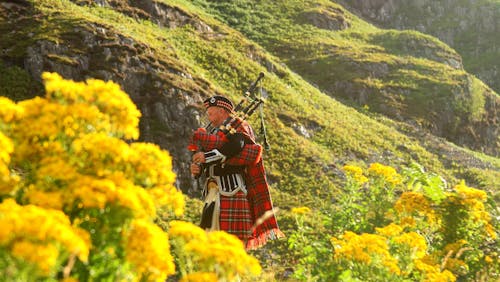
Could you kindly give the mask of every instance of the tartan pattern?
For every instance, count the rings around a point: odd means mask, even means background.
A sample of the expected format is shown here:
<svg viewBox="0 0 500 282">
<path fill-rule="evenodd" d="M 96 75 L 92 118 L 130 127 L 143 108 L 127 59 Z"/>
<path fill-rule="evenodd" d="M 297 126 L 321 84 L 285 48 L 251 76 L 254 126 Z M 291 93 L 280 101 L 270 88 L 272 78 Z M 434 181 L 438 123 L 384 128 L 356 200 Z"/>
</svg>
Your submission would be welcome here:
<svg viewBox="0 0 500 282">
<path fill-rule="evenodd" d="M 268 184 L 262 159 L 262 146 L 260 146 L 260 151 L 257 158 L 254 163 L 246 166 L 246 172 L 244 175 L 247 192 L 247 196 L 253 225 L 260 218 L 267 212 L 265 211 L 273 210 L 273 206 Z M 253 226 L 253 232 L 249 239 L 246 243 L 247 249 L 254 249 L 264 245 L 270 239 L 280 238 L 285 236 L 279 228 L 274 214 L 258 226 Z M 256 144 L 254 132 L 247 122 L 240 126 L 238 131 L 244 134 L 252 144 Z M 245 153 L 243 152 L 226 161 L 226 163 L 230 163 L 241 157 Z M 244 147 L 250 147 L 248 143 Z"/>
<path fill-rule="evenodd" d="M 252 221 L 255 222 L 265 214 L 269 210 L 273 209 L 272 201 L 265 174 L 262 158 L 256 165 L 247 167 L 247 172 L 245 175 L 245 179 L 247 186 L 247 199 L 249 199 L 250 210 L 252 214 Z M 285 236 L 280 230 L 278 226 L 277 221 L 274 215 L 272 215 L 261 224 L 256 226 L 252 234 L 252 239 L 247 244 L 247 246 L 251 246 L 252 249 L 264 245 L 268 239 L 280 238 Z"/>
<path fill-rule="evenodd" d="M 220 215 L 219 219 L 220 229 L 237 236 L 241 240 L 245 242 L 248 240 L 251 234 L 251 229 L 253 224 L 249 207 L 249 204 L 245 194 L 241 190 L 234 195 L 230 197 L 220 195 Z"/>
<path fill-rule="evenodd" d="M 219 148 L 226 142 L 227 142 L 227 138 L 218 134 L 211 134 L 207 133 L 205 129 L 201 128 L 200 128 L 194 132 L 191 142 L 191 144 L 196 144 L 202 148 L 198 148 L 203 150 L 205 151 L 209 151 L 214 149 Z"/>
</svg>

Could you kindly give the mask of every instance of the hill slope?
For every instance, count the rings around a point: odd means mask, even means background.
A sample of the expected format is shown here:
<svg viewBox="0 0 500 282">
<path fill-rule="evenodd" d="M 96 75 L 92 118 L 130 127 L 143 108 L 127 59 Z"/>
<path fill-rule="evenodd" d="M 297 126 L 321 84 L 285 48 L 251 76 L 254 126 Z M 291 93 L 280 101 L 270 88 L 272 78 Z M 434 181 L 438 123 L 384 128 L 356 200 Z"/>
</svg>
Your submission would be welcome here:
<svg viewBox="0 0 500 282">
<path fill-rule="evenodd" d="M 268 50 L 285 62 L 288 66 L 329 95 L 360 107 L 368 105 L 371 111 L 381 113 L 396 120 L 418 125 L 435 135 L 443 137 L 459 145 L 482 151 L 495 156 L 499 155 L 500 135 L 498 124 L 500 117 L 497 108 L 500 101 L 500 96 L 476 78 L 463 70 L 461 56 L 445 44 L 433 37 L 414 31 L 381 30 L 362 21 L 339 5 L 329 1 L 259 1 L 258 5 L 250 1 L 240 1 L 231 4 L 218 1 L 199 0 L 200 5 L 204 5 L 230 25 L 264 46 Z"/>
<path fill-rule="evenodd" d="M 500 89 L 500 83 L 498 79 L 500 65 L 500 41 L 498 35 L 500 28 L 500 2 L 494 0 L 474 1 L 370 1 L 348 0 L 343 2 L 353 11 L 370 21 L 385 28 L 406 29 L 412 29 L 436 36 L 458 51 L 463 56 L 465 68 L 492 87 L 498 93 Z"/>
</svg>

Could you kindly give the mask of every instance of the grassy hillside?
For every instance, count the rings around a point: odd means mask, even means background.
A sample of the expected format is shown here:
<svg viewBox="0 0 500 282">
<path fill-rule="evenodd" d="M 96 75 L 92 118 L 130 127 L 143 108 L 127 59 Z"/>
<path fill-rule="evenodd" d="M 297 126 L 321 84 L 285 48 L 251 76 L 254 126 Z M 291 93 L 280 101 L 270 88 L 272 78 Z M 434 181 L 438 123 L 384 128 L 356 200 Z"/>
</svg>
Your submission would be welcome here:
<svg viewBox="0 0 500 282">
<path fill-rule="evenodd" d="M 224 21 L 264 47 L 282 60 L 293 70 L 328 94 L 359 107 L 368 105 L 372 111 L 384 114 L 396 120 L 416 123 L 433 133 L 458 144 L 494 155 L 498 155 L 498 139 L 485 134 L 499 117 L 489 103 L 498 104 L 500 97 L 494 91 L 463 70 L 460 56 L 452 49 L 434 37 L 413 31 L 380 30 L 360 20 L 342 7 L 330 1 L 261 1 L 257 4 L 252 1 L 240 1 L 231 4 L 218 1 L 198 1 L 198 3 L 217 15 Z M 478 140 L 473 135 L 495 140 Z"/>
<path fill-rule="evenodd" d="M 495 0 L 475 1 L 456 1 L 452 2 L 430 1 L 400 1 L 396 3 L 348 0 L 342 2 L 349 6 L 349 10 L 353 11 L 377 25 L 385 28 L 406 29 L 415 29 L 436 36 L 454 48 L 462 55 L 465 69 L 477 76 L 498 92 L 500 85 L 496 78 L 499 62 L 500 51 L 498 47 L 500 43 L 497 35 L 500 22 L 498 17 L 500 13 L 500 2 Z"/>
<path fill-rule="evenodd" d="M 202 99 L 214 93 L 224 94 L 236 100 L 261 71 L 267 73 L 261 86 L 269 95 L 264 112 L 272 150 L 265 153 L 265 161 L 275 206 L 282 208 L 278 218 L 286 234 L 295 227 L 290 208 L 301 206 L 311 207 L 313 214 L 310 218 L 323 217 L 339 196 L 346 177 L 341 169 L 346 163 L 366 167 L 375 161 L 398 169 L 417 161 L 427 170 L 442 175 L 451 185 L 464 178 L 469 185 L 491 192 L 499 200 L 500 159 L 462 148 L 431 134 L 420 127 L 390 119 L 377 113 L 390 110 L 420 123 L 435 122 L 429 118 L 429 112 L 439 115 L 443 104 L 449 105 L 457 115 L 464 115 L 473 120 L 484 116 L 481 107 L 484 87 L 477 81 L 478 92 L 469 103 L 459 105 L 447 89 L 457 87 L 468 75 L 462 70 L 449 66 L 449 60 L 459 60 L 459 56 L 447 46 L 431 37 L 420 34 L 380 30 L 362 21 L 331 1 L 261 1 L 257 6 L 251 1 L 224 3 L 204 1 L 153 1 L 162 7 L 178 14 L 171 21 L 175 27 L 157 23 L 157 18 L 146 9 L 132 5 L 127 1 L 108 1 L 112 6 L 85 5 L 92 1 L 44 0 L 31 2 L 15 9 L 0 6 L 0 41 L 1 57 L 0 72 L 1 94 L 24 93 L 20 98 L 38 93 L 37 77 L 23 68 L 24 59 L 30 56 L 30 48 L 47 41 L 54 49 L 42 49 L 43 70 L 62 70 L 75 79 L 91 77 L 116 79 L 128 94 L 131 87 L 123 73 L 130 58 L 108 55 L 119 49 L 134 55 L 132 59 L 137 65 L 151 67 L 137 71 L 132 75 L 145 77 L 134 99 L 140 108 L 150 110 L 156 106 L 180 105 L 182 109 L 192 106 L 197 114 L 201 113 L 197 105 Z M 142 125 L 150 131 L 142 139 L 156 142 L 173 154 L 175 170 L 181 175 L 190 175 L 183 169 L 190 160 L 185 148 L 190 127 L 198 122 L 195 115 L 163 120 L 157 116 L 144 113 Z M 350 102 L 349 95 L 356 92 L 347 91 L 337 100 L 338 89 L 331 85 L 332 81 L 348 81 L 352 82 L 352 88 L 378 89 L 367 94 L 378 96 L 393 89 L 408 89 L 408 95 L 397 100 L 389 92 L 387 97 L 371 97 L 359 105 Z M 318 13 L 333 17 L 344 30 L 336 32 L 317 28 L 309 23 L 309 15 Z M 282 252 L 287 242 L 281 241 L 271 246 L 280 270 L 294 265 Z M 163 138 L 166 123 L 172 123 L 185 131 L 174 132 L 170 140 Z M 199 201 L 192 199 L 187 218 L 197 222 Z M 329 229 L 319 221 L 310 221 L 319 236 Z M 250 122 L 259 130 L 257 119 L 253 117 Z M 88 57 L 91 63 L 85 66 L 81 60 Z M 86 38 L 81 35 L 95 34 L 96 38 Z M 384 76 L 367 76 L 381 71 Z M 172 89 L 173 94 L 167 96 L 165 89 Z M 11 91 L 11 85 L 23 91 Z M 409 49 L 407 40 L 415 44 Z M 190 187 L 178 187 L 187 192 Z"/>
</svg>

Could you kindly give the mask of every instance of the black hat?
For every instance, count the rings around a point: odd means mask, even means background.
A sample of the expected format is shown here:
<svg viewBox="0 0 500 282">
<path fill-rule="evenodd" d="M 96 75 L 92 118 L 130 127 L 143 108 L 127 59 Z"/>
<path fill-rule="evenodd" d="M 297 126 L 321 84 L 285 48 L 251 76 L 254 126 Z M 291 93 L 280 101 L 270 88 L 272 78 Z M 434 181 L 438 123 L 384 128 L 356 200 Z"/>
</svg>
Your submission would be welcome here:
<svg viewBox="0 0 500 282">
<path fill-rule="evenodd" d="M 204 103 L 205 107 L 208 108 L 214 106 L 220 107 L 231 113 L 233 110 L 234 106 L 232 102 L 228 99 L 222 96 L 218 95 L 214 96 L 213 96 L 205 100 Z"/>
</svg>

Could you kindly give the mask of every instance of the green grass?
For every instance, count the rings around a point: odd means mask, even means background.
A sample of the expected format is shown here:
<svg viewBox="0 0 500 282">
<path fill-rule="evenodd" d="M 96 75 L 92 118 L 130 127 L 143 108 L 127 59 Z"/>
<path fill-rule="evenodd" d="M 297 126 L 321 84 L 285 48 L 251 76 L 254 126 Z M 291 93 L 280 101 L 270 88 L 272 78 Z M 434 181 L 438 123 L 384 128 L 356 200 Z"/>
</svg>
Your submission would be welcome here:
<svg viewBox="0 0 500 282">
<path fill-rule="evenodd" d="M 8 97 L 15 101 L 19 101 L 35 97 L 43 94 L 42 86 L 40 82 L 34 81 L 32 77 L 24 70 L 16 66 L 6 66 L 0 62 L 0 96 Z"/>
</svg>

